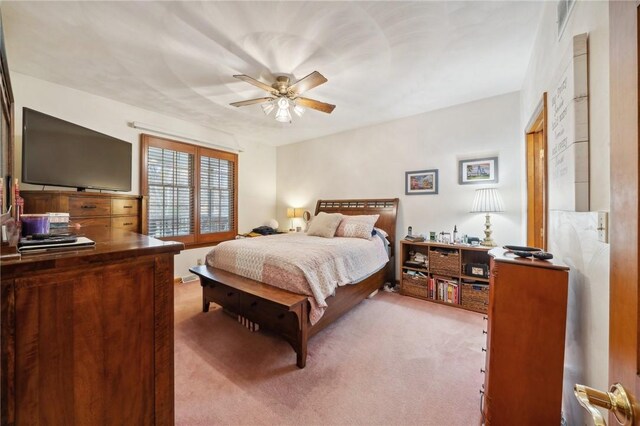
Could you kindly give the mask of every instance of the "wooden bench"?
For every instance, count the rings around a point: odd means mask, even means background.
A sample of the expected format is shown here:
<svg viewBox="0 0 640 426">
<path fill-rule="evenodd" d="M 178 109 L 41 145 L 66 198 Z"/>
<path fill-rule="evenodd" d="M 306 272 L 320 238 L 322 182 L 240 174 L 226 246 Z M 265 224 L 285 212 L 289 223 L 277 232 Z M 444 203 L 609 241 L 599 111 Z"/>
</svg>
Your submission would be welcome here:
<svg viewBox="0 0 640 426">
<path fill-rule="evenodd" d="M 308 334 L 308 315 L 309 305 L 307 296 L 294 293 L 281 289 L 222 270 L 206 266 L 190 267 L 190 271 L 199 276 L 203 290 L 203 312 L 208 312 L 210 303 L 214 302 L 233 314 L 239 315 L 258 324 L 263 328 L 271 330 L 277 333 L 290 343 L 297 355 L 297 367 L 304 368 L 306 364 Z"/>
</svg>

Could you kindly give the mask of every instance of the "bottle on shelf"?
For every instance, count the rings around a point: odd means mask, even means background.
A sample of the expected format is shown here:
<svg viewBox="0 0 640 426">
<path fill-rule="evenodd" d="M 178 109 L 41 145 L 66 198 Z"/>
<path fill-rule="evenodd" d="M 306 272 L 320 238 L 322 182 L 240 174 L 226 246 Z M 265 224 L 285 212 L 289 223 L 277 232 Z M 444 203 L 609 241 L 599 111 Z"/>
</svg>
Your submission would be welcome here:
<svg viewBox="0 0 640 426">
<path fill-rule="evenodd" d="M 16 224 L 19 229 L 21 224 L 20 218 L 23 213 L 24 205 L 24 199 L 20 195 L 18 179 L 16 177 L 14 186 L 15 204 L 15 212 Z"/>
<path fill-rule="evenodd" d="M 458 243 L 459 243 L 457 228 L 457 225 L 454 225 L 453 236 L 453 240 L 452 242 L 457 244 Z"/>
</svg>

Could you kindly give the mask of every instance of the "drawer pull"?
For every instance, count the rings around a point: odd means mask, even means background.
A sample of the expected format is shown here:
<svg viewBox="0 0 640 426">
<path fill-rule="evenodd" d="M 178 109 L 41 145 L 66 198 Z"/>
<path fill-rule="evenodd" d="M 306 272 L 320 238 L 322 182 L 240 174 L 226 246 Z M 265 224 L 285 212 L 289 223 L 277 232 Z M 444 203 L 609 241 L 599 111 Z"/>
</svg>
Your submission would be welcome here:
<svg viewBox="0 0 640 426">
<path fill-rule="evenodd" d="M 480 369 L 480 372 L 483 374 L 485 374 L 485 370 L 484 369 Z"/>
<path fill-rule="evenodd" d="M 125 206 L 121 206 L 125 209 L 130 209 L 134 207 L 131 205 L 123 205 Z"/>
<path fill-rule="evenodd" d="M 484 352 L 487 352 L 486 348 L 483 347 L 483 348 L 480 349 Z"/>
<path fill-rule="evenodd" d="M 251 303 L 250 306 L 252 307 L 256 307 L 258 303 L 259 302 L 255 301 Z"/>
<path fill-rule="evenodd" d="M 233 296 L 234 294 L 234 292 L 228 292 L 227 295 L 229 297 Z"/>
<path fill-rule="evenodd" d="M 286 314 L 283 313 L 279 314 L 277 318 L 281 320 L 282 319 L 286 316 L 284 315 Z"/>
<path fill-rule="evenodd" d="M 127 222 L 122 224 L 124 225 L 122 226 L 129 226 L 134 224 L 131 222 Z"/>
<path fill-rule="evenodd" d="M 485 334 L 486 336 L 487 332 L 486 330 L 485 330 L 483 330 L 483 334 Z"/>
<path fill-rule="evenodd" d="M 82 205 L 81 208 L 84 209 L 94 209 L 98 207 L 95 205 Z"/>
<path fill-rule="evenodd" d="M 488 321 L 488 316 L 483 316 L 483 320 Z"/>
</svg>

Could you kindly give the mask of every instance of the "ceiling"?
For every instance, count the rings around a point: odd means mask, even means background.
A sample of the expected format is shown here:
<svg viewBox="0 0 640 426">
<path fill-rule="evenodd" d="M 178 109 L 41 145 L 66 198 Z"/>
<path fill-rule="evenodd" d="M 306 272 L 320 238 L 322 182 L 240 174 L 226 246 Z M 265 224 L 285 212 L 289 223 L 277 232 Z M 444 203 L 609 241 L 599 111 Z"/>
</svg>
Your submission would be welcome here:
<svg viewBox="0 0 640 426">
<path fill-rule="evenodd" d="M 542 2 L 284 2 L 38 2 L 1 2 L 10 68 L 18 72 L 235 134 L 238 139 L 281 145 L 345 131 L 495 95 L 520 90 L 541 13 Z M 271 84 L 274 74 L 285 73 L 299 79 L 316 69 L 328 78 L 328 82 L 308 92 L 304 96 L 338 105 L 331 115 L 311 110 L 291 124 L 282 124 L 263 114 L 259 105 L 237 108 L 227 105 L 231 102 L 264 96 L 265 92 L 231 76 L 243 73 Z"/>
</svg>

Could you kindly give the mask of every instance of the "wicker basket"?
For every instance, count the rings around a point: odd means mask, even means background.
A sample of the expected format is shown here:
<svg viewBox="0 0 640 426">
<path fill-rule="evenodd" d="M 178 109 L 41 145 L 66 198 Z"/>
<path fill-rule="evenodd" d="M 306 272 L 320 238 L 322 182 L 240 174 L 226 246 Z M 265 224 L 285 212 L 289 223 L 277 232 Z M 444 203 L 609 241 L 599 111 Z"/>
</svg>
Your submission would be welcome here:
<svg viewBox="0 0 640 426">
<path fill-rule="evenodd" d="M 477 284 L 461 283 L 461 305 L 466 308 L 485 313 L 487 312 L 489 295 L 489 284 Z"/>
<path fill-rule="evenodd" d="M 428 278 L 424 277 L 418 277 L 403 273 L 403 277 L 401 285 L 401 292 L 403 295 L 418 296 L 416 297 L 428 298 Z"/>
<path fill-rule="evenodd" d="M 458 251 L 449 251 L 431 250 L 429 254 L 430 271 L 437 274 L 456 276 L 460 274 L 460 256 Z"/>
</svg>

